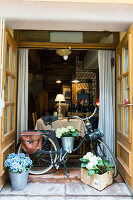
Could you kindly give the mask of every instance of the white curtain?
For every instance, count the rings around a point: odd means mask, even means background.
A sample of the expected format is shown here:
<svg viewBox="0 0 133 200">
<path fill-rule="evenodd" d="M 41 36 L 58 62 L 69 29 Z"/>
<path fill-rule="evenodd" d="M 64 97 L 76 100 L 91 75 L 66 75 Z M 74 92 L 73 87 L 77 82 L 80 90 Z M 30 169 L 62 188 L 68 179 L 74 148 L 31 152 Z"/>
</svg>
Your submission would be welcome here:
<svg viewBox="0 0 133 200">
<path fill-rule="evenodd" d="M 99 77 L 100 91 L 99 106 L 99 128 L 104 134 L 104 139 L 105 143 L 109 146 L 113 153 L 115 152 L 115 67 L 111 61 L 113 57 L 114 59 L 115 54 L 113 51 L 102 50 L 98 51 L 99 74 Z"/>
<path fill-rule="evenodd" d="M 19 58 L 18 75 L 18 96 L 17 113 L 17 138 L 18 138 L 21 132 L 28 129 L 28 50 L 26 49 L 20 49 L 19 52 Z"/>
</svg>

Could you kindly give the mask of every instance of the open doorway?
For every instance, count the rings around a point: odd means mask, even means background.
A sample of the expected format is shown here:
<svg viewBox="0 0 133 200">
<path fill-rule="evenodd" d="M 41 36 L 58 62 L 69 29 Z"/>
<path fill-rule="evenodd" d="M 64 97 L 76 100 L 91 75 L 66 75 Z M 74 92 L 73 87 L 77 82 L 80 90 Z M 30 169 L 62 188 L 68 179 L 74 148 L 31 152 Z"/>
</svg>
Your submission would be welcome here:
<svg viewBox="0 0 133 200">
<path fill-rule="evenodd" d="M 94 107 L 99 96 L 99 81 L 98 58 L 98 51 L 89 50 L 72 50 L 66 61 L 62 56 L 58 55 L 55 50 L 39 50 L 29 50 L 29 100 L 28 104 L 29 109 L 28 118 L 28 126 L 30 129 L 34 128 L 33 125 L 32 113 L 37 112 L 37 119 L 45 115 L 53 115 L 57 110 L 57 105 L 55 99 L 57 94 L 63 94 L 65 97 L 65 103 L 62 103 L 62 113 L 64 117 L 72 115 L 77 115 L 83 117 L 93 112 Z M 79 82 L 77 83 L 71 82 L 76 78 Z M 98 117 L 95 124 L 95 129 L 98 124 Z"/>
</svg>

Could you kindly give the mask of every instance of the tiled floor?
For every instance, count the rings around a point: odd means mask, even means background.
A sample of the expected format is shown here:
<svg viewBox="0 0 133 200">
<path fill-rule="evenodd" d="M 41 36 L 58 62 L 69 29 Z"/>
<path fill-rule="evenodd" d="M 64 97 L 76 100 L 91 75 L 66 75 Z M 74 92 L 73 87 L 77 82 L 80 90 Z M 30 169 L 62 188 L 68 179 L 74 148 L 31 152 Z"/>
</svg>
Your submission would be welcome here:
<svg viewBox="0 0 133 200">
<path fill-rule="evenodd" d="M 69 175 L 69 179 L 67 178 L 66 173 L 64 168 L 59 168 L 61 169 L 57 170 L 53 168 L 49 173 L 41 175 L 29 175 L 29 180 L 27 181 L 32 182 L 42 182 L 49 183 L 47 182 L 58 183 L 75 182 L 79 182 L 79 183 L 81 182 L 80 177 L 81 179 L 80 170 L 79 168 L 72 168 L 68 169 Z M 119 175 L 118 174 L 117 178 L 114 179 L 114 182 L 119 183 L 124 183 L 124 182 L 121 176 Z"/>
</svg>

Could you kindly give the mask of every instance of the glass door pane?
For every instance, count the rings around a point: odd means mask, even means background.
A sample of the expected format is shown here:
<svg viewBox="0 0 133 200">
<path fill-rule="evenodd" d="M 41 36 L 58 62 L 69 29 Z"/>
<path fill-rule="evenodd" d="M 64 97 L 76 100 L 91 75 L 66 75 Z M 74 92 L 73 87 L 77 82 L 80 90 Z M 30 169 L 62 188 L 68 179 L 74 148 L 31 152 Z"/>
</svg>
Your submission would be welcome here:
<svg viewBox="0 0 133 200">
<path fill-rule="evenodd" d="M 4 111 L 4 133 L 5 135 L 8 131 L 8 127 L 9 115 L 9 106 L 5 106 Z"/>
<path fill-rule="evenodd" d="M 119 103 L 122 104 L 122 79 L 120 79 L 119 82 Z"/>
<path fill-rule="evenodd" d="M 14 87 L 15 85 L 14 84 L 14 80 L 15 79 L 11 78 L 11 103 L 14 103 Z"/>
<path fill-rule="evenodd" d="M 8 102 L 9 100 L 9 84 L 10 80 L 9 82 L 10 78 L 10 75 L 9 77 L 6 73 L 6 78 L 4 87 L 5 93 L 5 102 Z"/>
<path fill-rule="evenodd" d="M 129 100 L 129 87 L 128 80 L 128 76 L 124 77 L 124 103 L 126 104 L 130 103 L 128 102 Z"/>
<path fill-rule="evenodd" d="M 122 107 L 119 107 L 119 131 L 122 132 Z"/>
<path fill-rule="evenodd" d="M 128 71 L 128 44 L 124 49 L 124 72 Z"/>
<path fill-rule="evenodd" d="M 119 55 L 119 75 L 123 74 L 122 73 L 122 51 Z"/>
<path fill-rule="evenodd" d="M 125 107 L 124 110 L 124 133 L 128 135 L 129 133 L 129 107 Z"/>
<path fill-rule="evenodd" d="M 14 129 L 13 125 L 14 121 L 14 106 L 11 106 L 10 119 L 11 119 L 10 122 L 10 130 L 13 130 Z"/>
</svg>

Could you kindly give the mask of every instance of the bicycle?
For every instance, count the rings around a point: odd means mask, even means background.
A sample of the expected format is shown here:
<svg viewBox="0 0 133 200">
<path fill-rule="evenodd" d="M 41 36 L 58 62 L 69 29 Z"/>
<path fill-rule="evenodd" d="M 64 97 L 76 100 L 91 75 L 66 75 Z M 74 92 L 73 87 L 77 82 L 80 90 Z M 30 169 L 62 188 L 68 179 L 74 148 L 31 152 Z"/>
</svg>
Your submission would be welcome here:
<svg viewBox="0 0 133 200">
<path fill-rule="evenodd" d="M 69 154 L 74 152 L 78 150 L 85 141 L 87 142 L 88 151 L 90 151 L 96 155 L 101 157 L 102 159 L 106 159 L 106 157 L 107 153 L 114 166 L 114 172 L 113 177 L 115 178 L 118 174 L 118 166 L 117 161 L 115 157 L 108 146 L 103 141 L 102 136 L 103 138 L 103 134 L 98 128 L 97 130 L 93 130 L 92 124 L 90 123 L 90 119 L 93 117 L 97 110 L 96 106 L 95 109 L 91 116 L 87 116 L 86 118 L 81 118 L 77 116 L 68 117 L 68 121 L 72 119 L 80 119 L 85 124 L 85 128 L 86 128 L 85 134 L 78 146 L 75 148 L 70 152 L 68 152 L 65 150 L 60 146 L 53 127 L 52 124 L 55 120 L 56 119 L 51 116 L 47 117 L 45 121 L 45 125 L 51 125 L 52 130 L 48 131 L 49 130 L 41 130 L 43 137 L 42 144 L 42 148 L 41 152 L 37 152 L 34 154 L 30 154 L 29 156 L 32 160 L 33 161 L 33 165 L 30 170 L 30 174 L 43 174 L 47 172 L 52 169 L 53 166 L 55 166 L 57 170 L 61 166 L 59 165 L 63 164 L 66 171 L 66 174 L 69 179 L 69 175 L 68 173 L 66 164 L 68 157 Z M 23 152 L 23 149 L 21 147 L 21 141 L 19 141 L 16 152 L 21 153 L 19 152 Z M 38 132 L 38 130 L 35 131 Z"/>
</svg>

